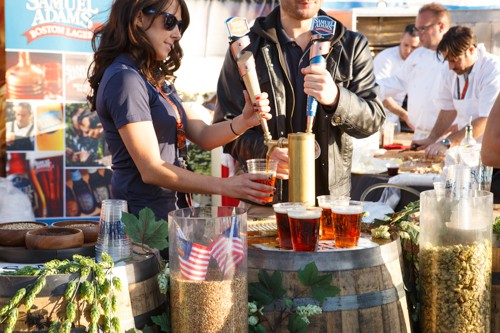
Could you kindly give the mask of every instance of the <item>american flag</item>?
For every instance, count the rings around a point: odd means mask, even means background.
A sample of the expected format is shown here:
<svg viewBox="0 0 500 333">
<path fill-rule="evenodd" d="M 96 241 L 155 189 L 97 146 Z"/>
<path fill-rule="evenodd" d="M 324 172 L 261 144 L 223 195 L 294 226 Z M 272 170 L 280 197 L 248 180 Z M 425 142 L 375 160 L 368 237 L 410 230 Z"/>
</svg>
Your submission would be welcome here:
<svg viewBox="0 0 500 333">
<path fill-rule="evenodd" d="M 180 229 L 177 229 L 177 250 L 179 257 L 179 262 L 182 275 L 188 280 L 199 281 L 203 281 L 205 280 L 210 259 L 210 247 L 188 241 Z"/>
<path fill-rule="evenodd" d="M 210 246 L 210 254 L 214 257 L 218 264 L 220 269 L 226 278 L 227 277 L 234 273 L 235 268 L 239 266 L 244 261 L 244 253 L 243 242 L 239 235 L 239 231 L 236 218 L 233 217 L 231 225 L 218 237 L 214 240 Z"/>
</svg>

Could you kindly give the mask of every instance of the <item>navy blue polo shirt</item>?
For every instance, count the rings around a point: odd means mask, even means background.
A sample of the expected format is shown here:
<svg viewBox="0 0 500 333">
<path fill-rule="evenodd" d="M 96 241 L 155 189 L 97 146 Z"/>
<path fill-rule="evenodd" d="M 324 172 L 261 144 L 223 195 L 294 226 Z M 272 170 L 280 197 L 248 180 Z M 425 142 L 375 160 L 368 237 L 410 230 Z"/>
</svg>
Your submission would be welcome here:
<svg viewBox="0 0 500 333">
<path fill-rule="evenodd" d="M 304 76 L 301 72 L 301 69 L 309 66 L 309 48 L 304 52 L 296 42 L 287 35 L 281 23 L 280 19 L 278 19 L 277 30 L 278 39 L 281 46 L 291 84 L 294 90 L 295 100 L 295 109 L 293 110 L 293 114 L 286 114 L 287 119 L 286 123 L 287 129 L 287 133 L 305 132 L 306 128 L 306 121 L 307 95 L 304 94 Z"/>
<path fill-rule="evenodd" d="M 146 121 L 152 122 L 158 141 L 158 146 L 142 148 L 147 149 L 159 149 L 161 157 L 165 162 L 180 166 L 176 144 L 176 111 L 160 94 L 157 88 L 148 82 L 140 73 L 134 61 L 126 55 L 120 55 L 107 68 L 99 85 L 96 98 L 96 109 L 103 126 L 105 139 L 112 155 L 112 163 L 113 173 L 112 180 L 113 198 L 128 200 L 129 212 L 137 215 L 142 208 L 148 207 L 153 210 L 157 219 L 161 218 L 166 219 L 169 211 L 187 207 L 185 196 L 170 189 L 144 183 L 136 166 L 125 146 L 117 130 L 130 123 Z M 182 108 L 181 101 L 174 88 L 169 96 L 178 108 Z M 185 112 L 182 112 L 184 124 L 186 124 Z"/>
</svg>

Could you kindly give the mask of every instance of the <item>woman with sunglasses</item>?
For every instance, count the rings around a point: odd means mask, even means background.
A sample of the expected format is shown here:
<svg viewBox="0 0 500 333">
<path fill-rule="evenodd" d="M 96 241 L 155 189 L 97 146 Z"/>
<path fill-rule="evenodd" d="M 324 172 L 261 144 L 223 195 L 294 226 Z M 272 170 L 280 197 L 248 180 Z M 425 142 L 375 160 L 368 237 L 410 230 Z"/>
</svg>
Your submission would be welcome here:
<svg viewBox="0 0 500 333">
<path fill-rule="evenodd" d="M 152 208 L 157 218 L 166 219 L 169 211 L 188 206 L 186 193 L 219 194 L 259 202 L 263 191 L 273 192 L 273 188 L 253 181 L 267 179 L 267 176 L 246 174 L 229 178 L 218 178 L 196 174 L 186 169 L 187 150 L 186 138 L 206 150 L 210 150 L 235 139 L 249 128 L 259 125 L 257 113 L 270 120 L 269 102 L 265 93 L 252 105 L 248 96 L 241 116 L 229 121 L 208 126 L 189 109 L 184 107 L 173 84 L 175 71 L 179 68 L 183 53 L 179 41 L 189 24 L 189 13 L 184 0 L 114 0 L 108 21 L 95 31 L 93 38 L 94 60 L 89 70 L 90 93 L 88 98 L 93 110 L 97 111 L 103 126 L 106 141 L 112 154 L 113 175 L 112 179 L 113 197 L 127 200 L 129 211 L 136 215 L 144 207 Z"/>
</svg>

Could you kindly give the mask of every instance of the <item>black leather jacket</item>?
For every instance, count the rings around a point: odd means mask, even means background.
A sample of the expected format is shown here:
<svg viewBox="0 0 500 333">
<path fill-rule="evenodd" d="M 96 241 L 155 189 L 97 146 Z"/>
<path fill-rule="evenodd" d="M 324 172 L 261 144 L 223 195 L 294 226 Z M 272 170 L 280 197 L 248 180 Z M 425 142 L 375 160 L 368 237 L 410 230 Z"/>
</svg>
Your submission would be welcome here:
<svg viewBox="0 0 500 333">
<path fill-rule="evenodd" d="M 335 34 L 330 51 L 326 58 L 327 66 L 340 90 L 338 106 L 331 108 L 318 105 L 313 131 L 321 149 L 321 155 L 316 161 L 316 195 L 332 194 L 337 195 L 349 195 L 351 183 L 352 137 L 359 138 L 367 137 L 378 131 L 385 118 L 385 114 L 381 101 L 377 98 L 378 90 L 373 72 L 372 56 L 369 49 L 367 40 L 363 35 L 346 29 L 341 23 L 337 21 Z M 279 14 L 279 5 L 266 17 L 258 18 L 251 29 L 250 35 L 251 43 L 248 47 L 254 55 L 261 90 L 269 94 L 273 117 L 268 123 L 273 139 L 287 137 L 286 128 L 287 115 L 290 115 L 294 107 L 294 94 L 303 92 L 295 92 L 287 75 L 286 67 L 275 29 Z M 219 122 L 241 113 L 244 105 L 243 91 L 245 86 L 240 78 L 236 63 L 228 50 L 226 55 L 217 88 L 217 103 L 214 121 Z M 224 150 L 242 163 L 251 158 L 264 157 L 268 148 L 263 144 L 264 139 L 262 130 L 260 126 L 249 130 L 234 141 L 225 145 Z M 318 15 L 327 15 L 321 9 Z M 281 199 L 286 200 L 286 193 Z"/>
</svg>

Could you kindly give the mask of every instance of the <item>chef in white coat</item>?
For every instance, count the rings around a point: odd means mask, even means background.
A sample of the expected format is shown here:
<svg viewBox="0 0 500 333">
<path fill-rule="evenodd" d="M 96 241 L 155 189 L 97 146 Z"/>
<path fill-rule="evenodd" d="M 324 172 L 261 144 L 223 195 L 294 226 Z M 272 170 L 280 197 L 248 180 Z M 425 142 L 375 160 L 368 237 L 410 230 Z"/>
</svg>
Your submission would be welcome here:
<svg viewBox="0 0 500 333">
<path fill-rule="evenodd" d="M 447 68 L 447 64 L 436 56 L 436 49 L 443 35 L 448 31 L 450 24 L 450 16 L 448 10 L 441 5 L 432 2 L 421 7 L 416 18 L 415 29 L 419 33 L 421 46 L 411 53 L 402 66 L 395 75 L 378 81 L 380 87 L 382 100 L 396 95 L 403 92 L 408 95 L 408 117 L 410 124 L 414 129 L 414 139 L 422 139 L 428 137 L 435 123 L 440 110 L 435 104 L 435 100 L 440 84 L 440 74 L 443 68 Z"/>
<path fill-rule="evenodd" d="M 400 39 L 399 45 L 387 48 L 377 54 L 373 61 L 376 80 L 380 80 L 394 75 L 403 65 L 408 56 L 420 45 L 419 34 L 415 29 L 415 24 L 407 24 Z M 406 93 L 407 92 L 402 92 L 392 97 L 387 97 L 383 102 L 386 113 L 386 122 L 391 122 L 397 125 L 396 131 L 399 132 L 400 128 L 400 118 L 408 124 L 408 112 L 402 106 Z"/>
<path fill-rule="evenodd" d="M 423 140 L 414 140 L 413 144 L 420 149 L 426 149 L 426 155 L 432 157 L 445 154 L 447 149 L 460 144 L 465 135 L 465 126 L 472 120 L 474 138 L 480 137 L 484 132 L 488 116 L 500 90 L 500 57 L 494 55 L 487 52 L 483 44 L 478 44 L 475 34 L 469 27 L 461 26 L 456 26 L 451 28 L 443 37 L 436 51 L 443 56 L 448 62 L 449 69 L 444 72 L 436 103 L 441 110 L 437 120 L 429 136 Z M 456 130 L 446 135 L 446 131 L 452 123 L 456 123 Z"/>
</svg>

